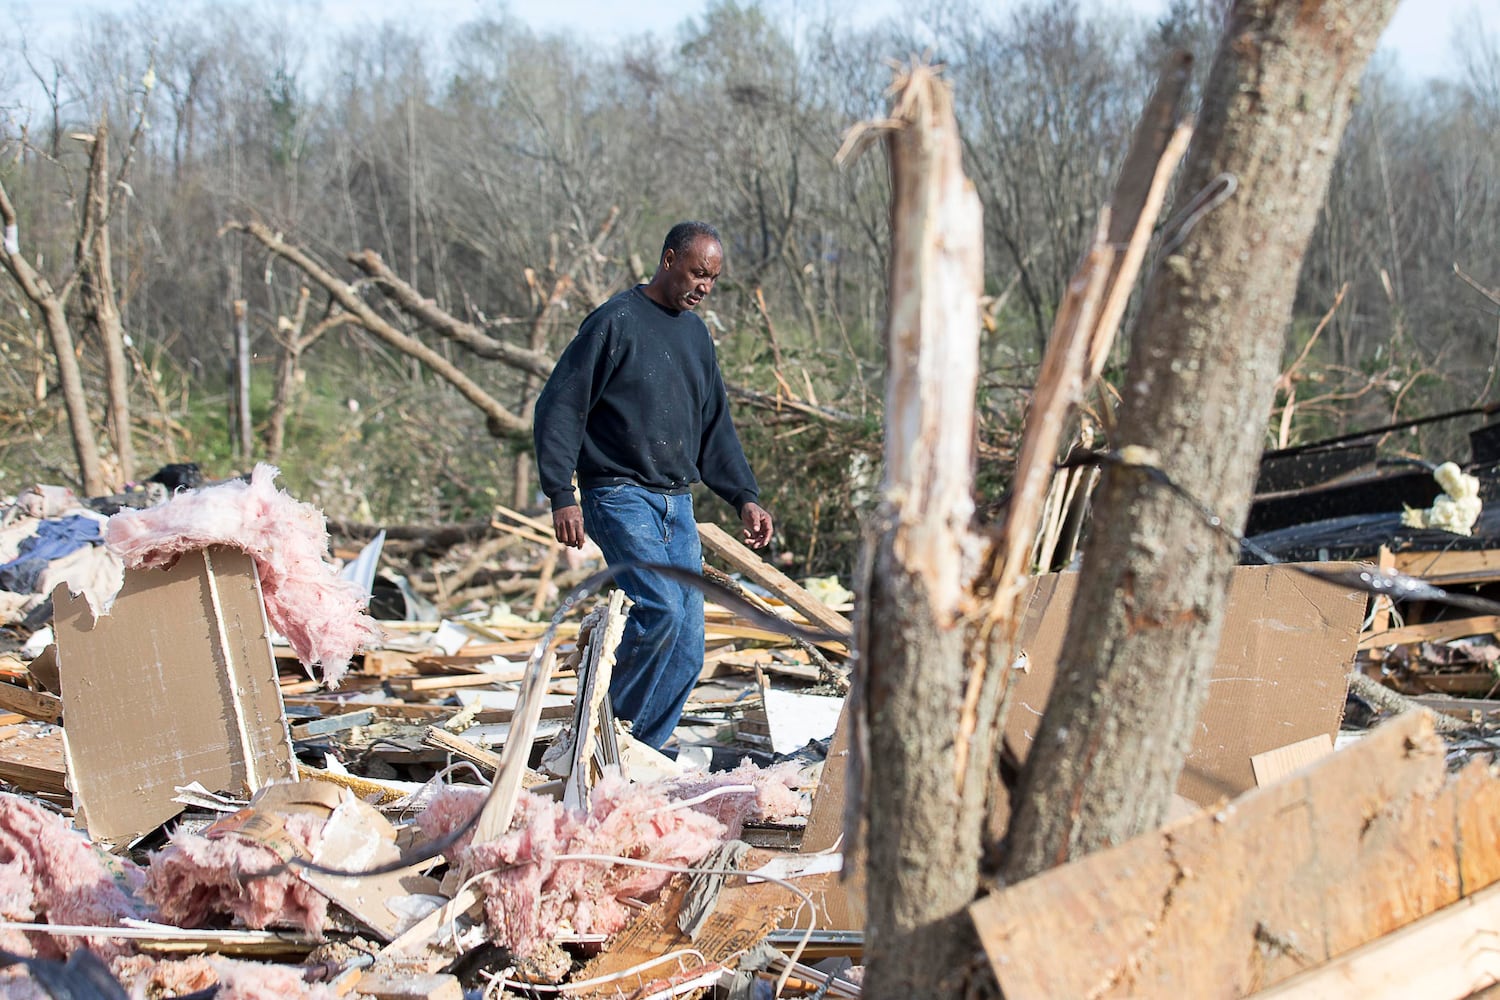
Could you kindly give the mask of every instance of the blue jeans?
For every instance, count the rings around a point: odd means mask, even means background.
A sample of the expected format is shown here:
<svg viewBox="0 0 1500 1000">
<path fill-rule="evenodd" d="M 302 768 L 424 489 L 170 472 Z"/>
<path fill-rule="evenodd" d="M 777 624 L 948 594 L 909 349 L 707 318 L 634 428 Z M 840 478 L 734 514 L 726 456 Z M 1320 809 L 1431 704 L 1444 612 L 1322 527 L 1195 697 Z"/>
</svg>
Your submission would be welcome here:
<svg viewBox="0 0 1500 1000">
<path fill-rule="evenodd" d="M 615 580 L 632 602 L 608 692 L 616 716 L 633 721 L 633 737 L 659 749 L 672 735 L 684 705 L 701 672 L 704 654 L 703 592 L 646 570 L 626 569 Z M 587 531 L 612 567 L 626 561 L 669 564 L 701 575 L 701 550 L 691 495 L 660 495 L 633 484 L 582 489 L 581 506 Z"/>
</svg>

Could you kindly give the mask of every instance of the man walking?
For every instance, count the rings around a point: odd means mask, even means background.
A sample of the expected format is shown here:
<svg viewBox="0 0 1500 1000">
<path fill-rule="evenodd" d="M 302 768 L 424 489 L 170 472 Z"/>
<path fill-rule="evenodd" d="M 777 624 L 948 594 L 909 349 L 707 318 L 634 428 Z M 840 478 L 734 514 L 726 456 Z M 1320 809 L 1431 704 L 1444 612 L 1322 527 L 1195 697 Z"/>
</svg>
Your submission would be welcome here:
<svg viewBox="0 0 1500 1000">
<path fill-rule="evenodd" d="M 717 231 L 705 222 L 682 222 L 668 232 L 652 280 L 615 295 L 588 316 L 558 362 L 536 403 L 534 422 L 540 484 L 552 503 L 555 534 L 560 543 L 577 548 L 591 535 L 609 563 L 662 563 L 701 573 L 701 553 L 690 487 L 700 480 L 739 512 L 747 545 L 758 548 L 770 541 L 774 521 L 758 502 L 758 487 L 733 426 L 711 336 L 694 310 L 710 292 L 722 268 L 723 250 Z M 616 580 L 633 602 L 609 691 L 615 714 L 633 722 L 634 737 L 658 749 L 670 738 L 702 667 L 704 648 L 703 593 L 656 573 L 628 568 Z M 571 484 L 575 471 L 582 505 Z"/>
</svg>

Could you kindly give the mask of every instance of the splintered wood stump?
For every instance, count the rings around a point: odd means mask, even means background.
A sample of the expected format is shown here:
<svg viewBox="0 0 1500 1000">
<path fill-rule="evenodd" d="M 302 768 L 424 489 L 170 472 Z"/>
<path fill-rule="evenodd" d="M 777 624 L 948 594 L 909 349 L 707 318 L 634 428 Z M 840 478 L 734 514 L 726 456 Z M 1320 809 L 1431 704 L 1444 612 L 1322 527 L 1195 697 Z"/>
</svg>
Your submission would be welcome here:
<svg viewBox="0 0 1500 1000">
<path fill-rule="evenodd" d="M 1059 997 L 1209 999 L 1240 997 L 1280 982 L 1435 912 L 1500 879 L 1500 780 L 1486 762 L 1476 761 L 1451 778 L 1445 774 L 1444 747 L 1425 718 L 1410 714 L 1387 724 L 1361 742 L 1289 777 L 1179 825 L 1172 825 L 1051 871 L 975 903 L 970 910 L 1006 1000 Z M 1438 955 L 1412 961 L 1444 961 Z"/>
</svg>

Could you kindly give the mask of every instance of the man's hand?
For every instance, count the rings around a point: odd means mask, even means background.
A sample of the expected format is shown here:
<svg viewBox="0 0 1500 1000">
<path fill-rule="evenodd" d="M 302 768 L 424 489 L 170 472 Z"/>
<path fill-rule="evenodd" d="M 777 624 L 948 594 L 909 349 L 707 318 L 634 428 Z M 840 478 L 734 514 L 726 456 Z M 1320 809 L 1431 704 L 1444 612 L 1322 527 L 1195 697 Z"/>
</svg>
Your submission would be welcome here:
<svg viewBox="0 0 1500 1000">
<path fill-rule="evenodd" d="M 746 544 L 752 548 L 761 548 L 770 541 L 773 531 L 773 521 L 771 516 L 764 508 L 753 502 L 745 504 L 739 513 L 744 527 L 743 537 Z"/>
<path fill-rule="evenodd" d="M 585 539 L 584 524 L 580 506 L 573 505 L 557 509 L 553 512 L 554 532 L 558 541 L 564 545 L 574 548 L 581 548 Z"/>
</svg>

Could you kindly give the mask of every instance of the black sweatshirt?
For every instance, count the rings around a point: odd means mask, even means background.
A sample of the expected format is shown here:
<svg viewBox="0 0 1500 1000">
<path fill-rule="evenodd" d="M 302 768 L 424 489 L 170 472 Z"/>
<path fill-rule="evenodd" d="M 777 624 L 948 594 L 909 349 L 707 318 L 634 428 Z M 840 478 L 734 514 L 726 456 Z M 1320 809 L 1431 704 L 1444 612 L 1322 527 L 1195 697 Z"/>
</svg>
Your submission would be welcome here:
<svg viewBox="0 0 1500 1000">
<path fill-rule="evenodd" d="M 555 510 L 577 504 L 571 481 L 575 469 L 582 488 L 631 482 L 660 493 L 680 494 L 700 480 L 738 511 L 748 502 L 758 501 L 758 488 L 733 425 L 713 343 L 704 322 L 692 311 L 675 311 L 657 304 L 638 286 L 617 294 L 589 315 L 559 360 L 535 405 L 534 436 L 541 486 Z"/>
</svg>

